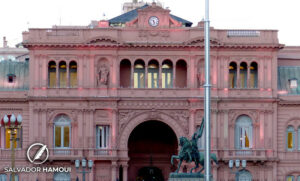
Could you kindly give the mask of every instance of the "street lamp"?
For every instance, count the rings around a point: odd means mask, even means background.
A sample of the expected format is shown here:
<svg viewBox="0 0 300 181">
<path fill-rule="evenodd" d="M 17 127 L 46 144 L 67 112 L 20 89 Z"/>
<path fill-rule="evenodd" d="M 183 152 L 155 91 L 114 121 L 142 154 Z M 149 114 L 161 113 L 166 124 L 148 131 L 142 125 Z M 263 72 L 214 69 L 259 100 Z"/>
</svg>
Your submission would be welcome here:
<svg viewBox="0 0 300 181">
<path fill-rule="evenodd" d="M 75 165 L 77 173 L 82 173 L 82 177 L 83 181 L 85 181 L 85 175 L 86 173 L 90 173 L 93 166 L 93 162 L 92 160 L 88 160 L 88 170 L 86 170 L 87 162 L 87 160 L 83 158 L 81 162 L 82 164 L 81 163 L 82 167 L 82 171 L 79 170 L 80 164 L 80 160 L 76 159 L 78 160 L 75 160 Z"/>
<path fill-rule="evenodd" d="M 16 137 L 17 135 L 18 130 L 21 129 L 22 117 L 20 114 L 16 118 L 14 114 L 10 115 L 5 115 L 3 119 L 4 125 L 5 125 L 5 129 L 9 129 L 11 136 L 10 138 L 11 144 L 10 143 L 11 149 L 11 158 L 12 164 L 11 162 L 12 168 L 13 170 L 15 166 L 15 149 L 14 145 L 15 145 L 17 140 L 19 140 L 20 139 Z M 15 172 L 12 172 L 10 181 L 15 181 Z"/>
<path fill-rule="evenodd" d="M 233 161 L 235 160 L 229 160 L 229 165 L 230 171 L 231 173 L 236 175 L 236 180 L 239 181 L 239 173 L 240 169 L 239 171 L 240 165 L 240 161 L 241 163 L 242 169 L 245 169 L 246 167 L 246 165 L 247 161 L 245 160 L 240 160 L 242 161 L 238 160 Z M 236 171 L 233 171 L 234 164 L 235 162 Z"/>
</svg>

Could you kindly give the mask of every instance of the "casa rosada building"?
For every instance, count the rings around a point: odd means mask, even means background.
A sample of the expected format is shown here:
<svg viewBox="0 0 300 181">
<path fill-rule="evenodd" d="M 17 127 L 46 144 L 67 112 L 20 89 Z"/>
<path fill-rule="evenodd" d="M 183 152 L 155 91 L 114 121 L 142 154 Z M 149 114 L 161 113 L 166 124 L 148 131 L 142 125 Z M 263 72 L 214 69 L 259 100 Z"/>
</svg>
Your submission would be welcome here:
<svg viewBox="0 0 300 181">
<path fill-rule="evenodd" d="M 23 118 L 22 127 L 17 134 L 19 138 L 16 145 L 16 167 L 32 166 L 25 156 L 27 148 L 35 142 L 46 144 L 49 149 L 49 159 L 43 166 L 65 166 L 73 168 L 71 173 L 18 173 L 17 177 L 23 181 L 44 180 L 75 180 L 81 177 L 74 165 L 74 160 L 84 158 L 95 161 L 92 170 L 87 176 L 89 181 L 124 181 L 145 180 L 152 174 L 159 180 L 167 180 L 170 172 L 177 169 L 169 163 L 171 156 L 179 153 L 178 139 L 182 136 L 190 138 L 200 124 L 204 113 L 204 34 L 203 21 L 193 27 L 191 22 L 170 14 L 170 10 L 161 8 L 154 3 L 133 10 L 107 21 L 92 22 L 89 26 L 73 27 L 55 26 L 49 29 L 31 29 L 23 34 L 23 46 L 29 50 L 30 61 L 8 61 L 4 60 L 0 62 L 0 116 L 21 114 Z M 229 160 L 247 160 L 247 165 L 245 169 L 240 168 L 238 176 L 241 180 L 266 181 L 293 181 L 300 180 L 300 87 L 300 47 L 286 47 L 278 42 L 277 30 L 226 30 L 210 28 L 211 63 L 211 142 L 212 152 L 218 156 L 219 164 L 212 164 L 213 180 L 220 181 L 236 180 L 236 175 L 232 174 L 228 166 Z M 4 127 L 3 120 L 0 129 L 0 180 L 8 180 L 10 173 L 4 173 L 2 168 L 11 165 L 10 132 Z M 182 168 L 183 173 L 194 165 L 185 162 Z M 204 139 L 200 138 L 198 146 L 200 150 L 204 149 Z"/>
</svg>

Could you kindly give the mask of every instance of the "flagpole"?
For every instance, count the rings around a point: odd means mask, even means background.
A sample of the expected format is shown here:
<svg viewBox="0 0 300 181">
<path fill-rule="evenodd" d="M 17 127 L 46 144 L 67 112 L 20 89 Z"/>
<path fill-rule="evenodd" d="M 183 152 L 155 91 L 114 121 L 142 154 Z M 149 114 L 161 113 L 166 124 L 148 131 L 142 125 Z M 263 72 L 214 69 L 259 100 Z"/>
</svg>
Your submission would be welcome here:
<svg viewBox="0 0 300 181">
<path fill-rule="evenodd" d="M 210 42 L 209 15 L 209 0 L 205 0 L 205 86 L 204 84 L 205 90 L 204 104 L 205 118 L 205 181 L 211 181 L 211 176 L 210 155 L 210 148 L 211 150 L 210 139 L 211 136 L 210 131 L 210 91 L 211 87 L 210 82 Z"/>
</svg>

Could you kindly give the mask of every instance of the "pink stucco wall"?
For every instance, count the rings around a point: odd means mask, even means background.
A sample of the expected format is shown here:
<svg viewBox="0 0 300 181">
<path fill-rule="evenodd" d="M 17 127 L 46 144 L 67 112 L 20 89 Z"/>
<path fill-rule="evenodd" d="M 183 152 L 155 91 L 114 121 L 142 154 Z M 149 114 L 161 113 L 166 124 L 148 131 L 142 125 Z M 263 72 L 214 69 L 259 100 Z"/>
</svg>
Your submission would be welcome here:
<svg viewBox="0 0 300 181">
<path fill-rule="evenodd" d="M 50 165 L 74 165 L 73 160 L 84 157 L 94 160 L 95 166 L 89 175 L 89 180 L 114 181 L 119 177 L 119 166 L 123 167 L 123 181 L 127 180 L 127 171 L 130 166 L 130 158 L 128 154 L 128 139 L 136 126 L 150 120 L 158 120 L 168 125 L 174 132 L 177 138 L 181 136 L 191 136 L 200 123 L 203 116 L 203 102 L 204 90 L 198 78 L 203 75 L 204 45 L 204 32 L 202 27 L 187 28 L 168 20 L 169 16 L 169 11 L 154 7 L 150 7 L 139 13 L 138 20 L 130 23 L 125 28 L 100 28 L 90 29 L 86 28 L 70 29 L 66 28 L 46 29 L 31 29 L 23 34 L 25 46 L 30 50 L 30 90 L 23 92 L 0 92 L 0 116 L 7 114 L 23 114 L 23 142 L 22 149 L 17 150 L 17 160 L 16 165 L 29 165 L 24 155 L 28 146 L 35 142 L 44 142 L 50 149 Z M 300 57 L 289 60 L 290 51 L 280 51 L 283 46 L 278 43 L 277 31 L 271 30 L 257 30 L 259 36 L 229 36 L 229 31 L 240 33 L 253 30 L 221 30 L 211 28 L 211 70 L 212 90 L 211 115 L 212 151 L 217 154 L 221 163 L 217 166 L 212 166 L 214 180 L 222 181 L 235 179 L 227 167 L 229 159 L 244 159 L 248 160 L 247 170 L 251 172 L 254 180 L 264 181 L 285 180 L 286 176 L 292 174 L 300 174 L 300 156 L 298 152 L 286 152 L 286 129 L 289 121 L 295 121 L 298 127 L 299 97 L 279 96 L 277 92 L 277 65 L 299 65 Z M 120 81 L 122 75 L 127 75 L 129 70 L 123 71 L 120 77 L 120 62 L 127 58 L 131 64 L 131 80 L 126 80 L 126 85 L 133 84 L 133 77 L 132 73 L 135 60 L 142 59 L 146 66 L 150 60 L 155 59 L 159 64 L 161 74 L 162 62 L 167 59 L 173 63 L 173 80 L 181 86 L 166 89 L 158 88 L 154 89 L 144 88 L 121 88 Z M 74 88 L 48 88 L 48 63 L 53 60 L 58 65 L 63 60 L 68 64 L 72 61 L 76 61 L 78 66 L 78 86 Z M 228 83 L 228 65 L 233 61 L 239 64 L 245 61 L 249 66 L 251 62 L 258 62 L 258 88 L 240 88 L 230 89 Z M 55 155 L 53 141 L 53 120 L 59 114 L 66 114 L 71 120 L 71 147 L 66 155 L 62 154 Z M 253 147 L 249 150 L 250 154 L 241 154 L 242 150 L 236 150 L 234 144 L 234 136 L 235 122 L 240 115 L 248 115 L 253 121 Z M 111 129 L 109 149 L 99 155 L 95 143 L 95 125 L 109 125 Z M 100 65 L 106 66 L 109 72 L 107 85 L 97 85 L 97 73 Z M 50 174 L 39 175 L 20 173 L 21 180 L 46 180 L 51 180 L 54 176 Z M 0 149 L 0 168 L 10 163 L 10 150 Z M 162 19 L 160 26 L 152 29 L 147 23 L 148 17 L 153 14 Z M 186 66 L 186 75 L 181 75 L 185 70 L 176 67 L 176 63 L 180 60 L 185 60 Z M 168 166 L 166 161 L 157 164 L 168 176 Z M 294 48 L 292 55 L 299 54 L 300 48 Z M 72 171 L 71 178 L 75 179 L 79 175 Z M 131 172 L 129 178 L 134 178 L 136 173 Z M 186 80 L 186 86 L 182 84 L 182 80 Z M 158 82 L 161 88 L 161 76 Z"/>
</svg>

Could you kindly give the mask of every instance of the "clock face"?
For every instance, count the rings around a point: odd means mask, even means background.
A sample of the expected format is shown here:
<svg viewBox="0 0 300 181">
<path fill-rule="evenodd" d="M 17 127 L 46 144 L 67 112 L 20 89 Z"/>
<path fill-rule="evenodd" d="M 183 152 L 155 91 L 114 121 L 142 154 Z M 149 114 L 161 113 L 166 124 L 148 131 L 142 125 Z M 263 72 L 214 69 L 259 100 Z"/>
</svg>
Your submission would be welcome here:
<svg viewBox="0 0 300 181">
<path fill-rule="evenodd" d="M 149 25 L 153 27 L 154 27 L 158 26 L 159 22 L 159 19 L 155 16 L 151 16 L 149 19 Z"/>
</svg>

